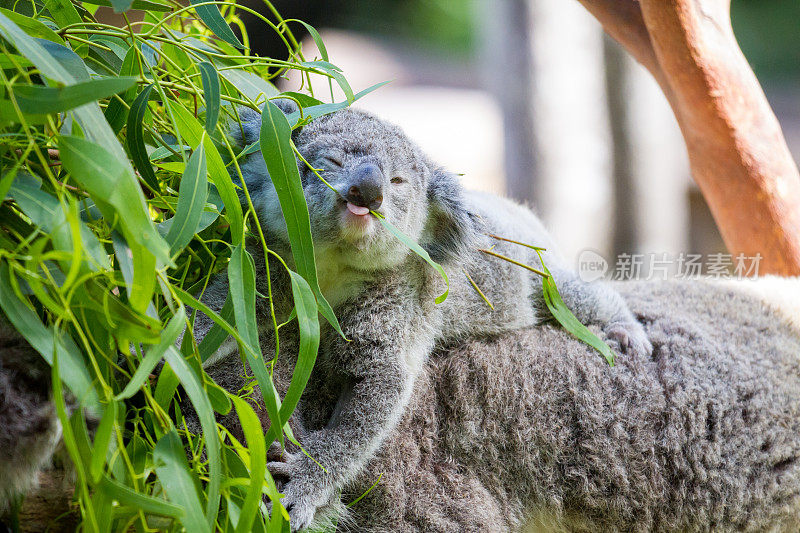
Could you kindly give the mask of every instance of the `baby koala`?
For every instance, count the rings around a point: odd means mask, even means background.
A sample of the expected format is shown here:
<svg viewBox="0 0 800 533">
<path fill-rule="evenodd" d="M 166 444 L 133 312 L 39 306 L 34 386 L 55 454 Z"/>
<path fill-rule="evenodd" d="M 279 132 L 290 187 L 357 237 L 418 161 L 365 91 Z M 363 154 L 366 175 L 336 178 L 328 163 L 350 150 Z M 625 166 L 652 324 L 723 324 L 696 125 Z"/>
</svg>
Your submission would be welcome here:
<svg viewBox="0 0 800 533">
<path fill-rule="evenodd" d="M 528 209 L 499 196 L 464 191 L 457 178 L 432 162 L 398 127 L 362 111 L 346 109 L 318 119 L 293 134 L 297 148 L 335 190 L 328 187 L 303 163 L 298 163 L 310 216 L 321 290 L 335 310 L 348 342 L 329 327 L 323 327 L 320 352 L 314 379 L 324 380 L 336 390 L 322 418 L 310 416 L 298 437 L 313 461 L 301 453 L 284 453 L 282 461 L 269 462 L 269 471 L 283 482 L 284 503 L 295 531 L 311 524 L 318 509 L 337 497 L 342 486 L 360 471 L 399 420 L 408 403 L 413 385 L 435 345 L 466 338 L 483 338 L 551 319 L 543 302 L 541 277 L 478 250 L 487 249 L 541 269 L 535 251 L 490 237 L 494 235 L 547 248 L 544 257 L 565 302 L 583 324 L 594 326 L 618 354 L 653 350 L 642 328 L 617 292 L 603 283 L 585 283 L 564 266 L 540 220 Z M 253 154 L 242 165 L 243 175 L 270 247 L 287 260 L 291 259 L 287 230 L 277 197 L 260 152 Z M 415 240 L 448 272 L 450 296 L 440 305 L 433 302 L 446 289 L 442 278 L 380 224 L 369 210 L 379 213 L 401 231 Z M 243 114 L 244 127 L 233 134 L 243 146 L 259 140 L 260 116 L 252 112 Z M 203 299 L 219 309 L 226 294 L 225 281 L 220 278 Z M 292 304 L 278 305 L 282 292 L 278 286 L 274 296 L 278 312 L 288 315 Z M 271 328 L 262 328 L 261 345 L 274 347 Z M 290 101 L 276 101 L 286 114 L 295 109 Z M 258 265 L 265 262 L 258 248 L 251 249 Z M 225 382 L 220 370 L 209 369 L 210 376 Z M 493 310 L 473 287 L 473 282 L 493 305 Z M 303 399 L 294 418 L 303 418 Z"/>
</svg>

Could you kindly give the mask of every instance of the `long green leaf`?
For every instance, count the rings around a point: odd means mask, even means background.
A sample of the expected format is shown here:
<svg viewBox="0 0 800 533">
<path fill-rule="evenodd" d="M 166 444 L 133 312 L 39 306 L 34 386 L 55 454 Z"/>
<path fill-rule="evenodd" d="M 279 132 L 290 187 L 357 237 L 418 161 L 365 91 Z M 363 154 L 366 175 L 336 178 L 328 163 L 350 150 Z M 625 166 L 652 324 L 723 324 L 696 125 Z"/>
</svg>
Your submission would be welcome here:
<svg viewBox="0 0 800 533">
<path fill-rule="evenodd" d="M 75 54 L 65 47 L 46 40 L 38 41 L 25 33 L 8 17 L 0 12 L 0 35 L 13 44 L 21 54 L 28 58 L 46 77 L 70 86 L 76 79 L 55 58 L 48 50 L 54 48 L 66 50 L 74 56 Z M 75 109 L 74 114 L 89 137 L 105 149 L 118 160 L 118 164 L 130 168 L 125 154 L 97 104 L 90 103 Z M 43 45 L 49 46 L 47 51 Z"/>
<path fill-rule="evenodd" d="M 351 87 L 342 73 L 340 68 L 326 61 L 319 60 L 317 61 L 300 63 L 304 66 L 321 69 L 333 77 L 344 93 L 348 103 L 352 104 L 355 100 L 355 96 Z"/>
<path fill-rule="evenodd" d="M 145 513 L 172 517 L 178 519 L 182 519 L 185 514 L 185 510 L 181 507 L 167 501 L 133 491 L 131 488 L 111 479 L 107 475 L 102 475 L 98 488 L 106 493 L 121 504 L 129 505 L 145 512 Z"/>
<path fill-rule="evenodd" d="M 220 83 L 217 71 L 211 63 L 204 61 L 197 64 L 197 66 L 200 71 L 204 97 L 206 104 L 205 129 L 210 136 L 215 131 L 219 116 L 221 103 Z"/>
<path fill-rule="evenodd" d="M 166 241 L 171 245 L 171 253 L 175 254 L 191 241 L 198 227 L 208 195 L 208 188 L 205 151 L 201 146 L 191 156 L 181 179 L 177 207 L 174 220 L 166 237 Z"/>
<path fill-rule="evenodd" d="M 34 38 L 42 38 L 64 45 L 63 39 L 51 29 L 38 20 L 34 19 L 4 8 L 0 8 L 0 13 L 4 15 L 15 23 L 21 29 L 30 36 Z"/>
<path fill-rule="evenodd" d="M 250 482 L 245 501 L 241 509 L 238 522 L 235 529 L 236 533 L 250 532 L 255 518 L 259 511 L 258 507 L 261 500 L 262 489 L 266 472 L 266 446 L 262 427 L 259 419 L 249 404 L 235 395 L 229 395 L 236 409 L 247 444 L 250 457 L 249 471 L 250 475 Z"/>
<path fill-rule="evenodd" d="M 195 8 L 197 13 L 203 21 L 215 35 L 238 49 L 245 48 L 225 21 L 222 16 L 217 5 L 200 5 Z M 201 3 L 201 0 L 190 0 L 193 5 Z"/>
<path fill-rule="evenodd" d="M 154 171 L 145 148 L 143 129 L 143 123 L 148 101 L 153 88 L 153 83 L 144 88 L 134 101 L 128 113 L 127 128 L 127 142 L 132 161 L 147 184 L 154 190 L 158 191 L 160 187 Z"/>
<path fill-rule="evenodd" d="M 129 166 L 123 164 L 101 146 L 81 138 L 69 136 L 61 136 L 58 141 L 63 165 L 72 175 L 90 194 L 98 205 L 105 204 L 113 207 L 115 212 L 103 213 L 110 222 L 117 216 L 128 240 L 133 240 L 148 250 L 163 264 L 171 264 L 168 247 L 156 230 L 149 216 L 143 195 Z"/>
<path fill-rule="evenodd" d="M 238 344 L 245 348 L 245 350 L 251 357 L 257 357 L 260 352 L 257 347 L 252 346 L 248 340 L 240 334 L 238 330 L 232 326 L 230 322 L 188 293 L 177 287 L 172 287 L 178 299 L 185 304 L 207 315 L 215 324 L 220 326 L 226 333 L 234 338 Z M 223 308 L 223 314 L 226 309 Z"/>
<path fill-rule="evenodd" d="M 70 0 L 45 0 L 45 6 L 52 16 L 55 22 L 61 27 L 63 27 L 74 24 L 78 24 L 82 22 L 81 18 L 74 6 Z"/>
<path fill-rule="evenodd" d="M 542 278 L 544 301 L 553 316 L 567 331 L 580 340 L 597 350 L 606 360 L 611 367 L 615 366 L 615 356 L 609 346 L 578 320 L 562 299 L 552 275 L 545 265 L 541 255 L 541 249 L 535 249 L 538 255 L 543 268 L 547 276 Z"/>
<path fill-rule="evenodd" d="M 7 16 L 2 12 L 0 12 L 0 33 L 4 38 L 15 46 L 20 53 L 27 58 L 46 76 L 56 81 L 67 84 L 71 84 L 75 81 L 71 75 L 33 38 L 29 36 L 23 31 Z"/>
<path fill-rule="evenodd" d="M 136 81 L 136 77 L 107 77 L 60 87 L 48 87 L 36 85 L 14 85 L 12 90 L 22 111 L 26 113 L 53 113 L 63 111 L 122 92 L 134 85 Z"/>
<path fill-rule="evenodd" d="M 23 211 L 40 227 L 51 234 L 57 248 L 67 251 L 72 250 L 73 246 L 71 234 L 68 230 L 67 214 L 56 198 L 34 186 L 31 181 L 25 181 L 18 179 L 12 183 L 9 191 Z M 107 254 L 89 228 L 80 221 L 76 221 L 79 225 L 81 245 L 86 254 L 91 258 L 90 267 L 95 270 L 99 268 L 106 269 L 110 268 Z"/>
<path fill-rule="evenodd" d="M 292 253 L 297 272 L 306 279 L 315 295 L 320 312 L 333 327 L 342 335 L 338 321 L 332 309 L 319 288 L 308 209 L 304 195 L 297 163 L 291 146 L 291 128 L 286 116 L 276 105 L 269 101 L 263 108 L 260 135 L 261 150 L 271 180 L 275 188 L 286 224 Z"/>
<path fill-rule="evenodd" d="M 132 0 L 110 0 L 115 13 L 120 13 L 124 12 L 131 8 Z"/>
<path fill-rule="evenodd" d="M 202 143 L 205 150 L 208 172 L 210 178 L 218 190 L 224 204 L 228 221 L 231 229 L 231 236 L 234 246 L 242 241 L 244 234 L 244 223 L 240 200 L 236 192 L 230 175 L 216 147 L 199 122 L 188 110 L 178 103 L 169 100 L 168 104 L 176 120 L 179 132 L 186 142 L 195 150 Z"/>
<path fill-rule="evenodd" d="M 179 380 L 187 394 L 198 416 L 205 439 L 209 466 L 209 481 L 207 489 L 208 497 L 205 516 L 209 528 L 213 529 L 220 501 L 221 463 L 220 440 L 212 407 L 199 379 L 173 345 L 165 351 L 165 359 Z"/>
<path fill-rule="evenodd" d="M 119 133 L 122 127 L 126 123 L 129 111 L 129 107 L 136 95 L 136 88 L 132 87 L 119 96 L 125 103 L 124 105 L 118 98 L 111 98 L 104 114 L 109 124 L 115 133 Z M 137 70 L 137 51 L 135 47 L 130 47 L 125 54 L 122 65 L 119 72 L 120 76 L 130 76 L 136 74 Z"/>
<path fill-rule="evenodd" d="M 147 248 L 133 244 L 130 248 L 133 267 L 133 279 L 129 287 L 129 306 L 139 313 L 143 313 L 151 304 L 152 297 L 155 291 L 156 273 L 157 264 L 156 259 Z"/>
<path fill-rule="evenodd" d="M 89 81 L 91 78 L 86 64 L 83 58 L 70 48 L 62 44 L 45 39 L 37 38 L 36 41 L 44 50 L 48 54 L 76 81 Z M 68 85 L 70 83 L 62 82 Z"/>
<path fill-rule="evenodd" d="M 107 454 L 109 450 L 109 445 L 117 415 L 117 401 L 112 401 L 107 404 L 99 425 L 95 434 L 89 466 L 89 470 L 90 478 L 94 484 L 98 483 L 103 472 L 103 468 Z"/>
<path fill-rule="evenodd" d="M 278 91 L 272 83 L 250 72 L 237 69 L 226 69 L 219 71 L 219 74 L 234 86 L 239 92 L 253 102 L 257 102 L 262 96 L 268 98 L 277 95 Z"/>
<path fill-rule="evenodd" d="M 322 60 L 327 62 L 329 59 L 327 49 L 319 33 L 314 27 L 307 23 L 301 20 L 296 20 L 299 22 L 305 27 L 311 36 L 315 43 L 321 55 Z"/>
<path fill-rule="evenodd" d="M 187 531 L 196 532 L 209 531 L 213 528 L 204 520 L 203 512 L 198 493 L 198 484 L 196 479 L 192 474 L 180 438 L 175 430 L 171 429 L 157 443 L 153 452 L 153 459 L 156 465 L 155 469 L 161 483 L 164 488 L 169 499 L 179 505 L 186 510 L 186 514 L 180 519 Z"/>
<path fill-rule="evenodd" d="M 373 212 L 376 217 L 384 228 L 385 228 L 410 249 L 438 272 L 445 282 L 446 286 L 445 292 L 436 298 L 435 302 L 439 304 L 445 301 L 449 292 L 449 280 L 445 271 L 440 265 L 431 259 L 427 251 L 423 248 L 415 241 L 398 229 L 383 217 L 378 214 Z"/>
<path fill-rule="evenodd" d="M 247 361 L 259 384 L 271 424 L 274 435 L 273 438 L 278 438 L 283 446 L 283 434 L 280 429 L 282 427 L 277 396 L 271 377 L 265 363 L 260 347 L 255 311 L 255 271 L 252 257 L 240 244 L 233 250 L 228 268 L 228 274 L 230 297 L 233 302 L 234 312 L 237 328 L 249 345 L 255 349 L 255 354 L 245 351 Z"/>
<path fill-rule="evenodd" d="M 315 119 L 335 112 L 348 107 L 351 103 L 346 101 L 341 102 L 313 104 L 305 108 L 304 99 L 300 99 L 301 105 L 304 105 L 302 118 L 299 110 L 289 114 L 287 118 L 288 122 L 294 126 L 301 124 L 305 124 Z M 356 101 L 377 89 L 391 82 L 391 80 L 387 80 L 373 85 L 361 91 L 354 96 L 354 101 Z M 289 95 L 295 94 L 290 92 Z"/>
<path fill-rule="evenodd" d="M 281 421 L 287 421 L 294 410 L 309 379 L 317 357 L 320 339 L 320 329 L 316 304 L 313 292 L 305 279 L 294 272 L 290 271 L 292 290 L 299 327 L 299 334 L 300 342 L 297 360 L 290 384 L 280 408 L 280 415 Z"/>
<path fill-rule="evenodd" d="M 168 5 L 148 0 L 134 0 L 130 5 L 130 9 L 136 9 L 155 12 L 167 12 L 173 8 Z M 82 0 L 82 3 L 92 5 L 96 5 L 106 7 L 115 7 L 110 0 Z"/>
</svg>

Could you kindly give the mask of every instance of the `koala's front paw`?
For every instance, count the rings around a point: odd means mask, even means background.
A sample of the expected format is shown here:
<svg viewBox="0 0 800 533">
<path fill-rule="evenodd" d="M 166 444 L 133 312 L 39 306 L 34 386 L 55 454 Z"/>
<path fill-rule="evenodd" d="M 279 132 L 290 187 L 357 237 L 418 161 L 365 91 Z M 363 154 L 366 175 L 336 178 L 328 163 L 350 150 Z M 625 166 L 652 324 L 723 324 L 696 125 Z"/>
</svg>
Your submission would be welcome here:
<svg viewBox="0 0 800 533">
<path fill-rule="evenodd" d="M 611 349 L 621 354 L 648 356 L 652 354 L 653 348 L 642 325 L 639 322 L 633 321 L 627 322 L 617 322 L 607 325 L 604 329 L 604 333 L 608 339 Z"/>
<path fill-rule="evenodd" d="M 326 482 L 325 473 L 320 467 L 301 452 L 291 453 L 283 451 L 282 460 L 268 462 L 267 467 L 270 472 L 279 482 L 283 482 L 280 490 L 284 495 L 280 502 L 289 513 L 291 531 L 299 531 L 308 527 L 313 520 L 318 508 L 329 502 L 333 492 Z"/>
</svg>

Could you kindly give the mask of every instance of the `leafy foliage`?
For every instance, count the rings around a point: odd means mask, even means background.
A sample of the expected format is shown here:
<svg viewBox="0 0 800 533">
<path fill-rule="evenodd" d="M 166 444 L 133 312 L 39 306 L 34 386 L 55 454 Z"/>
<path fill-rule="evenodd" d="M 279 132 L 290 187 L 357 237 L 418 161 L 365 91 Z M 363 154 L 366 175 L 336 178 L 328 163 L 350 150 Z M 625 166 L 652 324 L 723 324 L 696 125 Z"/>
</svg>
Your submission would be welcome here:
<svg viewBox="0 0 800 533">
<path fill-rule="evenodd" d="M 0 100 L 0 219 L 0 310 L 52 366 L 57 410 L 64 428 L 64 441 L 77 469 L 76 495 L 85 531 L 130 529 L 282 531 L 284 518 L 275 484 L 265 467 L 267 445 L 284 436 L 277 428 L 266 436 L 250 403 L 221 389 L 203 372 L 202 363 L 228 335 L 233 335 L 261 388 L 273 428 L 284 427 L 307 382 L 319 348 L 319 314 L 338 328 L 335 315 L 318 288 L 307 210 L 299 183 L 290 133 L 296 123 L 343 108 L 367 91 L 355 95 L 339 69 L 331 63 L 318 33 L 306 25 L 319 47 L 320 60 L 306 60 L 286 20 L 261 18 L 286 43 L 288 61 L 251 56 L 246 33 L 239 39 L 230 29 L 240 8 L 229 2 L 160 3 L 154 0 L 20 1 L 0 11 L 0 73 L 3 90 Z M 264 151 L 273 179 L 284 186 L 280 195 L 290 232 L 297 273 L 289 272 L 301 336 L 296 374 L 282 402 L 275 393 L 268 361 L 259 346 L 255 315 L 254 260 L 243 245 L 247 232 L 262 235 L 247 203 L 243 211 L 235 181 L 240 157 L 259 148 Z M 327 77 L 341 85 L 349 100 L 325 105 L 311 94 L 289 93 L 306 109 L 288 119 L 268 100 L 279 95 L 269 80 L 289 69 Z M 243 152 L 231 145 L 224 127 L 239 122 L 239 108 L 259 109 L 267 104 L 261 143 Z M 227 270 L 231 294 L 221 313 L 211 312 L 195 299 L 215 273 Z M 192 322 L 184 305 L 207 312 L 218 324 L 200 345 L 188 336 L 177 348 L 178 335 Z M 118 27 L 98 22 L 92 15 L 100 4 L 124 13 L 130 9 L 144 10 L 142 22 Z M 227 414 L 234 406 L 248 443 L 245 447 L 216 423 L 215 413 Z M 191 401 L 203 429 L 202 438 L 188 433 L 179 406 L 183 393 Z M 261 496 L 267 494 L 277 512 L 270 518 Z M 86 413 L 100 420 L 95 432 L 88 431 Z M 63 394 L 69 392 L 80 408 L 69 409 Z"/>
<path fill-rule="evenodd" d="M 308 212 L 299 177 L 290 131 L 314 118 L 342 109 L 382 84 L 355 93 L 334 63 L 315 29 L 300 21 L 260 19 L 287 44 L 288 61 L 250 55 L 245 31 L 240 39 L 230 30 L 238 10 L 255 11 L 226 1 L 192 1 L 189 7 L 172 0 L 18 0 L 12 10 L 0 8 L 0 258 L 0 310 L 52 367 L 54 397 L 66 447 L 76 467 L 76 496 L 84 530 L 283 531 L 286 516 L 275 484 L 266 468 L 266 449 L 275 440 L 293 439 L 286 425 L 310 376 L 320 342 L 320 315 L 338 330 L 337 318 L 318 287 Z M 258 338 L 254 260 L 243 244 L 249 232 L 268 250 L 246 189 L 242 205 L 236 183 L 242 183 L 238 160 L 260 148 L 283 209 L 296 271 L 288 270 L 300 334 L 298 358 L 286 396 L 280 400 Z M 201 366 L 230 335 L 234 338 L 260 389 L 272 427 L 266 435 L 251 403 L 217 387 Z M 302 92 L 279 93 L 269 80 L 289 69 L 329 78 L 343 89 L 347 101 L 326 103 Z M 224 126 L 240 127 L 239 108 L 263 111 L 259 142 L 240 150 L 230 143 Z M 227 270 L 230 291 L 225 306 L 217 314 L 197 299 L 214 275 Z M 93 15 L 99 5 L 143 11 L 143 21 L 118 27 L 98 22 Z M 569 330 L 601 350 L 564 306 L 551 279 L 548 306 Z M 177 348 L 177 338 L 192 322 L 185 305 L 209 316 L 217 324 L 199 344 L 188 334 Z M 288 23 L 302 24 L 313 38 L 321 59 L 307 61 Z M 247 446 L 216 423 L 215 414 L 228 414 L 233 408 L 241 423 Z M 179 406 L 184 393 L 197 413 L 203 433 L 198 437 L 188 431 Z M 380 217 L 381 224 L 447 278 L 421 247 Z M 302 108 L 287 117 L 269 100 L 281 96 L 294 99 Z M 100 421 L 94 433 L 87 427 L 86 414 Z M 64 396 L 67 391 L 78 407 L 70 410 Z M 272 500 L 271 516 L 261 498 Z"/>
</svg>

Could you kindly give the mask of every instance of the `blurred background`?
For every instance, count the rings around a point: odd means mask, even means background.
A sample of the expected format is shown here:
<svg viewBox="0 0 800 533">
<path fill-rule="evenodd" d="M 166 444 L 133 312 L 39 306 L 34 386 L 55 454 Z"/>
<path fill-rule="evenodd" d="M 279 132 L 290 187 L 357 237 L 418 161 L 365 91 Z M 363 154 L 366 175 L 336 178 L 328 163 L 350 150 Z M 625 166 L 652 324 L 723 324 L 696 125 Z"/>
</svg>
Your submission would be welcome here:
<svg viewBox="0 0 800 533">
<path fill-rule="evenodd" d="M 650 75 L 601 32 L 599 24 L 574 0 L 276 0 L 272 2 L 283 17 L 303 19 L 319 29 L 333 63 L 341 67 L 356 92 L 383 80 L 394 80 L 355 104 L 397 123 L 437 161 L 463 176 L 466 187 L 506 194 L 533 207 L 549 227 L 569 260 L 588 247 L 611 259 L 622 253 L 713 253 L 725 250 L 705 203 L 690 178 L 683 142 L 668 105 Z M 759 77 L 783 127 L 796 159 L 800 154 L 800 2 L 796 0 L 733 0 L 733 24 L 743 49 Z M 286 47 L 255 18 L 247 19 L 252 46 L 259 54 L 284 58 Z M 277 80 L 281 90 L 297 90 L 301 84 L 297 76 Z M 331 99 L 328 84 L 320 79 L 314 94 L 323 101 Z M 306 36 L 303 49 L 308 59 L 318 55 L 314 43 Z M 262 0 L 244 0 L 252 9 L 266 11 Z M 334 99 L 345 98 L 336 89 Z"/>
</svg>

